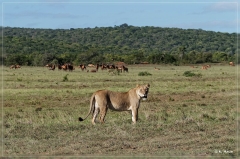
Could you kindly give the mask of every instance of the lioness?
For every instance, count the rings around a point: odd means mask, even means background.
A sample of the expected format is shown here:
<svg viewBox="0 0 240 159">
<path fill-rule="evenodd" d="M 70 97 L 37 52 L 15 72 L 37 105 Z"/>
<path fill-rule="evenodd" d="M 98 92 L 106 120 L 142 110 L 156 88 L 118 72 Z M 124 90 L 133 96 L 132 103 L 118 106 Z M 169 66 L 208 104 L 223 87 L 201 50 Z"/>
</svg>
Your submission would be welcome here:
<svg viewBox="0 0 240 159">
<path fill-rule="evenodd" d="M 107 90 L 99 90 L 94 93 L 93 94 L 90 100 L 90 109 L 88 114 L 84 119 L 80 117 L 79 116 L 79 121 L 83 121 L 84 120 L 92 113 L 93 117 L 92 120 L 92 124 L 95 125 L 95 120 L 100 111 L 101 116 L 100 117 L 100 122 L 104 123 L 104 119 L 106 115 L 108 108 L 112 110 L 119 111 L 132 111 L 132 120 L 134 124 L 135 124 L 138 119 L 138 110 L 140 105 L 140 101 L 141 99 L 146 100 L 147 98 L 148 93 L 150 85 L 146 84 L 147 85 L 138 85 L 134 88 L 131 89 L 127 92 L 115 92 Z"/>
</svg>

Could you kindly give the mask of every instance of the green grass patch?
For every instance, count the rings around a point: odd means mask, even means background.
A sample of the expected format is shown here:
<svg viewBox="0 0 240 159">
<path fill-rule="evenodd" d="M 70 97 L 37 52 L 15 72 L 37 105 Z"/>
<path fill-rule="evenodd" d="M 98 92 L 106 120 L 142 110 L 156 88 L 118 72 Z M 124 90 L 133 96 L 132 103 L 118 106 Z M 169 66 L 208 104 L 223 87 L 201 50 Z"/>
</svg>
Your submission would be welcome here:
<svg viewBox="0 0 240 159">
<path fill-rule="evenodd" d="M 109 158 L 116 158 L 116 156 L 141 157 L 154 157 L 189 156 L 195 158 L 200 156 L 209 157 L 236 157 L 237 153 L 236 145 L 237 141 L 236 136 L 238 110 L 236 106 L 237 93 L 236 80 L 236 70 L 228 66 L 213 66 L 207 70 L 195 70 L 190 72 L 196 74 L 202 74 L 202 78 L 186 78 L 182 74 L 190 69 L 186 66 L 161 66 L 159 71 L 154 70 L 155 65 L 147 65 L 141 66 L 133 65 L 128 67 L 130 71 L 119 75 L 111 75 L 105 70 L 94 73 L 83 71 L 76 68 L 73 72 L 59 71 L 50 71 L 46 68 L 40 67 L 25 67 L 13 71 L 6 67 L 2 67 L 4 75 L 3 96 L 3 148 L 5 157 L 36 156 L 55 156 L 59 157 L 82 156 L 92 157 L 105 156 Z M 86 121 L 79 122 L 77 118 L 86 116 L 89 110 L 89 101 L 93 92 L 103 89 L 114 91 L 125 92 L 139 84 L 150 83 L 150 89 L 147 101 L 142 101 L 139 110 L 139 119 L 137 125 L 132 125 L 132 116 L 130 112 L 117 112 L 109 110 L 106 116 L 105 124 L 97 123 L 94 127 L 91 123 L 91 114 Z M 141 71 L 148 76 L 138 76 Z M 221 74 L 224 70 L 228 74 Z M 63 82 L 66 77 L 67 82 Z M 215 153 L 220 151 L 225 153 Z"/>
</svg>

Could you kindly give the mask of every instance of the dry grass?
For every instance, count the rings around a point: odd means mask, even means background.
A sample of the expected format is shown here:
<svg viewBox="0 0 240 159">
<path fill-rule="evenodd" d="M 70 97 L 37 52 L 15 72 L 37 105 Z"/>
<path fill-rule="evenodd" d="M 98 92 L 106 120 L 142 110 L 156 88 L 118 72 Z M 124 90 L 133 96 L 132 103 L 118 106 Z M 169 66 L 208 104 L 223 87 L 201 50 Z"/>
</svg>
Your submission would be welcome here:
<svg viewBox="0 0 240 159">
<path fill-rule="evenodd" d="M 237 80 L 236 67 L 224 66 L 214 66 L 207 70 L 196 69 L 185 66 L 178 67 L 174 66 L 156 66 L 162 69 L 156 71 L 153 65 L 129 66 L 129 73 L 110 74 L 106 71 L 100 71 L 96 73 L 89 73 L 78 70 L 71 72 L 57 71 L 50 71 L 45 68 L 35 67 L 25 67 L 15 70 L 3 67 L 3 136 L 3 156 L 28 156 L 69 157 L 94 157 L 99 156 L 103 158 L 120 156 L 125 157 L 138 157 L 142 156 L 149 157 L 179 157 L 183 156 L 187 157 L 234 157 L 238 155 L 237 144 L 237 117 L 239 113 L 237 107 Z M 150 91 L 148 100 L 141 103 L 139 114 L 139 121 L 136 126 L 131 124 L 131 114 L 127 112 L 118 112 L 108 111 L 105 124 L 91 125 L 90 119 L 80 123 L 77 117 L 85 116 L 89 108 L 89 100 L 92 93 L 99 89 L 109 89 L 115 91 L 126 91 L 138 84 L 151 83 Z M 186 77 L 182 74 L 188 70 L 201 75 L 196 77 Z M 138 72 L 150 72 L 152 76 L 138 76 Z M 62 81 L 67 74 L 68 81 Z"/>
</svg>

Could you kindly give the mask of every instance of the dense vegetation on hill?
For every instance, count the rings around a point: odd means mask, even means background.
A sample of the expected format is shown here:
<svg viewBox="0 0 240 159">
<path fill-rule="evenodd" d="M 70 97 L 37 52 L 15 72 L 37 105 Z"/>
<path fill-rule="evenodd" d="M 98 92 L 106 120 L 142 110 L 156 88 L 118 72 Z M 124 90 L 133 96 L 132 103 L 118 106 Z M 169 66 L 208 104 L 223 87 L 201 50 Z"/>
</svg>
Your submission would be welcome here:
<svg viewBox="0 0 240 159">
<path fill-rule="evenodd" d="M 3 59 L 5 65 L 15 64 L 40 66 L 50 62 L 59 63 L 71 62 L 75 64 L 84 63 L 111 63 L 115 61 L 123 61 L 128 64 L 144 62 L 155 63 L 170 63 L 174 64 L 214 62 L 219 62 L 236 61 L 237 47 L 237 33 L 225 33 L 209 31 L 205 31 L 200 29 L 189 29 L 169 28 L 153 27 L 149 26 L 141 27 L 131 26 L 127 24 L 121 24 L 123 25 L 112 27 L 78 28 L 79 29 L 45 29 L 19 28 L 3 27 Z"/>
</svg>

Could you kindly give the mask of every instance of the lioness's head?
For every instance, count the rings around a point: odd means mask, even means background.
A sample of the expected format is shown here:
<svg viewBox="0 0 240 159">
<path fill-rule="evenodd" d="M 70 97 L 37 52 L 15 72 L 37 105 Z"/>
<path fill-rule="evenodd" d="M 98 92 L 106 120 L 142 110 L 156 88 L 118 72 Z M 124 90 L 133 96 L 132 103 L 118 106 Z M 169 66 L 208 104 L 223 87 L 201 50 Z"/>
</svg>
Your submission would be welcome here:
<svg viewBox="0 0 240 159">
<path fill-rule="evenodd" d="M 136 92 L 138 96 L 139 94 L 139 96 L 141 99 L 146 100 L 147 98 L 148 93 L 150 85 L 148 84 L 144 85 L 137 85 L 137 89 Z"/>
</svg>

